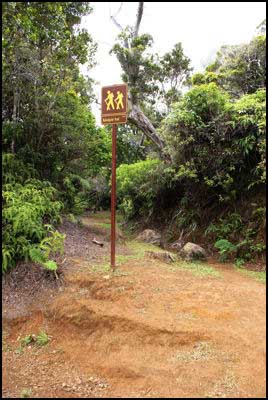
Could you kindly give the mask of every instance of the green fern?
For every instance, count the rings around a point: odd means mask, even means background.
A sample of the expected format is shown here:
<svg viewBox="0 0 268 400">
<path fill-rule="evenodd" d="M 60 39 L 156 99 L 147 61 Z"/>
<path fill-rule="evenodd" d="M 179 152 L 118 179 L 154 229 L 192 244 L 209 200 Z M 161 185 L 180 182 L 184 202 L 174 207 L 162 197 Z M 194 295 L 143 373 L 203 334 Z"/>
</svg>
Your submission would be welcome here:
<svg viewBox="0 0 268 400">
<path fill-rule="evenodd" d="M 42 266 L 46 269 L 54 272 L 57 278 L 56 271 L 58 267 L 55 261 L 47 259 L 46 254 L 38 247 L 34 247 L 30 249 L 30 256 L 33 262 L 34 262 Z"/>
<path fill-rule="evenodd" d="M 58 267 L 55 261 L 51 260 L 46 261 L 44 264 L 41 264 L 47 269 L 51 271 L 57 272 L 56 271 Z"/>
<path fill-rule="evenodd" d="M 47 260 L 43 253 L 42 252 L 40 248 L 36 247 L 32 247 L 29 252 L 31 259 L 34 262 L 43 265 Z"/>
<path fill-rule="evenodd" d="M 17 182 L 8 182 L 3 185 L 3 207 L 2 211 L 3 231 L 2 237 L 3 241 L 2 254 L 2 271 L 5 272 L 19 260 L 22 259 L 26 260 L 31 259 L 48 269 L 55 270 L 55 265 L 50 263 L 46 265 L 50 254 L 58 252 L 62 254 L 63 250 L 64 235 L 58 232 L 53 230 L 53 224 L 60 221 L 60 211 L 64 205 L 60 202 L 55 200 L 56 190 L 49 182 L 41 181 L 34 179 L 29 179 L 23 185 Z M 8 162 L 14 158 L 12 156 L 5 158 Z M 43 224 L 45 220 L 48 224 Z"/>
<path fill-rule="evenodd" d="M 221 262 L 225 262 L 230 254 L 236 251 L 237 250 L 237 246 L 225 239 L 221 239 L 217 241 L 216 241 L 214 245 L 217 249 L 219 249 L 220 256 L 220 260 Z"/>
<path fill-rule="evenodd" d="M 26 335 L 25 337 L 21 339 L 21 346 L 23 347 L 27 346 L 35 340 L 33 335 Z"/>
<path fill-rule="evenodd" d="M 45 333 L 47 332 L 41 331 L 40 331 L 38 335 L 36 337 L 36 344 L 39 346 L 44 346 L 48 344 L 51 338 L 50 336 Z"/>
<path fill-rule="evenodd" d="M 13 259 L 14 251 L 11 250 L 13 249 L 10 249 L 4 246 L 3 248 L 2 246 L 2 271 L 5 272 L 7 271 L 9 267 L 13 265 Z"/>
</svg>

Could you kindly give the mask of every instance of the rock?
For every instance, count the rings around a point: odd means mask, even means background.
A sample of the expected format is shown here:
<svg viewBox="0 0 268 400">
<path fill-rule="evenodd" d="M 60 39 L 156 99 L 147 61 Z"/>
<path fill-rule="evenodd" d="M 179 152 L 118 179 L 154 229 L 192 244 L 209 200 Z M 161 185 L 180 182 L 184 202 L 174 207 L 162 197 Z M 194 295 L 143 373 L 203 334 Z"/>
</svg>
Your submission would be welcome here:
<svg viewBox="0 0 268 400">
<path fill-rule="evenodd" d="M 180 253 L 179 253 L 181 257 L 188 261 L 201 259 L 205 260 L 206 258 L 206 253 L 204 249 L 200 246 L 196 244 L 189 242 L 187 243 L 186 243 L 180 251 Z"/>
<path fill-rule="evenodd" d="M 171 253 L 167 252 L 160 252 L 146 251 L 145 253 L 148 257 L 159 260 L 163 262 L 169 263 L 173 262 L 177 261 L 176 260 L 175 256 Z"/>
<path fill-rule="evenodd" d="M 150 243 L 160 246 L 161 239 L 161 235 L 155 231 L 150 229 L 146 229 L 138 235 L 136 239 L 143 242 Z"/>
<path fill-rule="evenodd" d="M 183 235 L 184 231 L 183 229 L 180 235 L 179 239 L 177 239 L 173 244 L 172 242 L 171 247 L 172 249 L 177 251 L 178 253 L 181 250 L 185 242 L 183 239 Z"/>
</svg>

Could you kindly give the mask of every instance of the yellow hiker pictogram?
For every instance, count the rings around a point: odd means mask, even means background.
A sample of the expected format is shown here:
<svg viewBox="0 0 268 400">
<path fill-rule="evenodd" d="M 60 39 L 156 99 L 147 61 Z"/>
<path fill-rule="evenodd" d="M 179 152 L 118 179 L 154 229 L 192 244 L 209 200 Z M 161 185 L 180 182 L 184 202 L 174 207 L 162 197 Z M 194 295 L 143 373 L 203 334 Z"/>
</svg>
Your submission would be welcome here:
<svg viewBox="0 0 268 400">
<path fill-rule="evenodd" d="M 111 106 L 113 110 L 115 109 L 114 104 L 114 95 L 109 89 L 107 92 L 107 98 L 106 96 L 105 100 L 107 111 L 111 109 L 110 108 Z"/>
<path fill-rule="evenodd" d="M 122 110 L 124 108 L 123 101 L 123 97 L 124 97 L 122 92 L 118 91 L 117 92 L 117 96 L 115 100 L 116 106 L 117 111 L 121 106 Z"/>
<path fill-rule="evenodd" d="M 125 124 L 127 120 L 127 107 L 128 93 L 128 89 L 126 84 L 116 84 L 118 85 L 113 85 L 102 87 L 101 92 L 101 121 L 103 125 L 116 124 Z"/>
</svg>

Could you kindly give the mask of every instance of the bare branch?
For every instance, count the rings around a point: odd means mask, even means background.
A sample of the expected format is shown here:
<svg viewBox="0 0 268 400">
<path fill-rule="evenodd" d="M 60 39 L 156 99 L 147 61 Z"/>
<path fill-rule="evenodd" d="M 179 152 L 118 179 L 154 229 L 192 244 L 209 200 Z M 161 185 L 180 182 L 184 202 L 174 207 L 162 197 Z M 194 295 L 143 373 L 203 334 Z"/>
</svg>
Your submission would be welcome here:
<svg viewBox="0 0 268 400">
<path fill-rule="evenodd" d="M 137 15 L 136 25 L 135 26 L 134 37 L 135 39 L 138 35 L 138 33 L 142 17 L 143 13 L 143 8 L 144 2 L 139 2 L 138 10 Z"/>
<path fill-rule="evenodd" d="M 120 6 L 116 14 L 115 13 L 115 17 L 119 14 L 122 8 L 123 2 L 121 2 Z"/>
<path fill-rule="evenodd" d="M 118 23 L 114 17 L 115 16 L 110 15 L 111 20 L 112 20 L 117 27 L 118 28 L 122 31 L 123 31 L 123 27 Z"/>
<path fill-rule="evenodd" d="M 120 6 L 117 12 L 113 15 L 111 13 L 111 9 L 109 4 L 109 11 L 111 20 L 112 20 L 117 27 L 118 28 L 122 31 L 123 31 L 123 28 L 118 22 L 115 18 L 120 12 L 122 8 L 123 2 L 121 2 Z"/>
<path fill-rule="evenodd" d="M 124 29 L 123 28 L 118 22 L 115 18 L 115 17 L 117 15 L 120 11 L 122 7 L 122 4 L 124 3 L 121 3 L 120 7 L 116 14 L 113 17 L 111 14 L 111 10 L 110 13 L 110 17 L 111 19 L 117 27 L 118 28 L 121 30 L 121 33 Z M 127 50 L 129 48 L 129 44 L 127 39 L 124 40 L 124 45 Z"/>
</svg>

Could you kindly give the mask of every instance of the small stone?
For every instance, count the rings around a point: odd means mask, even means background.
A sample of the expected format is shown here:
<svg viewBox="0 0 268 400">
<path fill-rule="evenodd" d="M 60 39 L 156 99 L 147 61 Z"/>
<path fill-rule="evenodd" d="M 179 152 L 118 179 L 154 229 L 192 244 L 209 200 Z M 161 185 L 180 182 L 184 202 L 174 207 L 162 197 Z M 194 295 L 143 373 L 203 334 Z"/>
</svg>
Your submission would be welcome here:
<svg viewBox="0 0 268 400">
<path fill-rule="evenodd" d="M 67 387 L 68 386 L 65 382 L 64 384 L 63 382 L 62 387 Z"/>
<path fill-rule="evenodd" d="M 102 278 L 107 280 L 111 277 L 109 275 L 105 275 L 106 276 L 102 276 L 104 277 Z"/>
</svg>

